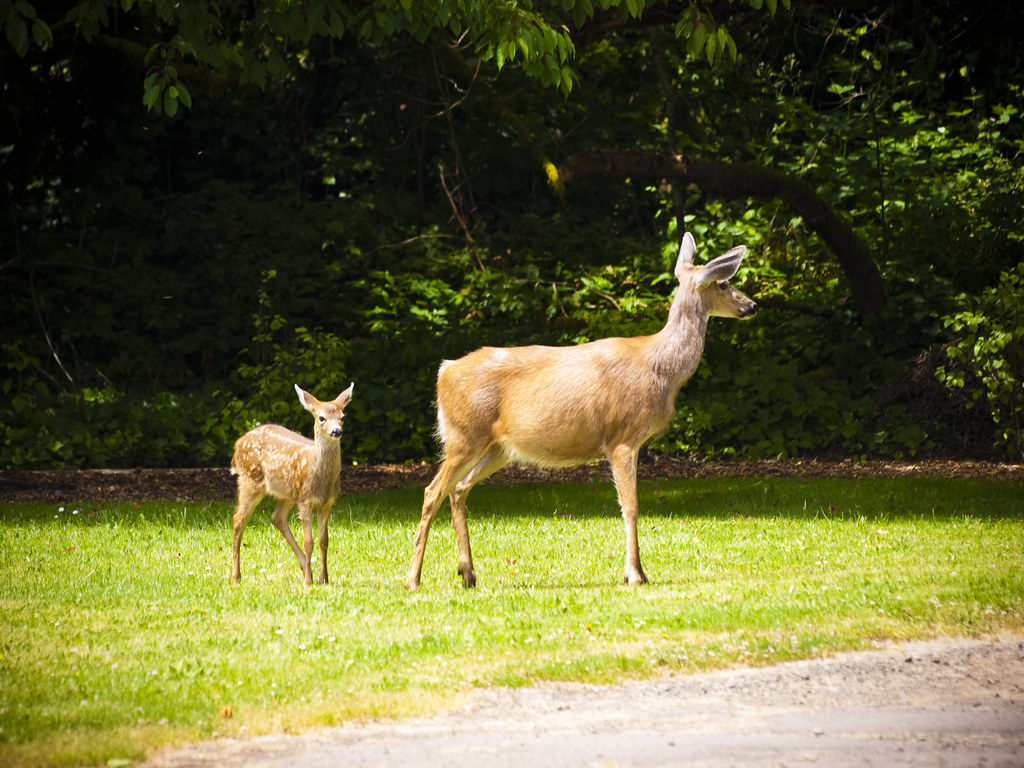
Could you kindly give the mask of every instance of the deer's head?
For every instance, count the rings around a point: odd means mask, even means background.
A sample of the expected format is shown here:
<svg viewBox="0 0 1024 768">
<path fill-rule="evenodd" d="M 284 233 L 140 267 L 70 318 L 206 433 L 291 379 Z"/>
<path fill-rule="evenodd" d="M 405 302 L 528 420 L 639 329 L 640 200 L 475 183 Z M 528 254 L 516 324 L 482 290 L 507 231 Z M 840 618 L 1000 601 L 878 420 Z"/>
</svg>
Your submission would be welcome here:
<svg viewBox="0 0 1024 768">
<path fill-rule="evenodd" d="M 691 233 L 685 233 L 682 239 L 675 269 L 675 274 L 681 285 L 681 289 L 688 289 L 696 292 L 708 316 L 748 319 L 754 316 L 757 310 L 756 303 L 734 288 L 728 281 L 735 275 L 746 253 L 746 246 L 738 246 L 702 266 L 696 266 L 693 262 L 697 250 Z"/>
</svg>

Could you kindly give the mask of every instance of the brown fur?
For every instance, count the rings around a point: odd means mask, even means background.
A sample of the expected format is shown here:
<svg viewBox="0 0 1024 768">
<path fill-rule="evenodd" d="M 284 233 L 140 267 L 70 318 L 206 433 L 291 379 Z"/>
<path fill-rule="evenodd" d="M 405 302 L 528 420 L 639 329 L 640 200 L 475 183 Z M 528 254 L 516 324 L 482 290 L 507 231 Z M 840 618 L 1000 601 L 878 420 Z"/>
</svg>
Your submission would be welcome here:
<svg viewBox="0 0 1024 768">
<path fill-rule="evenodd" d="M 270 424 L 255 428 L 237 440 L 230 468 L 238 480 L 238 503 L 233 521 L 233 566 L 231 582 L 236 585 L 240 580 L 240 545 L 245 526 L 256 506 L 267 494 L 278 501 L 271 519 L 289 544 L 299 563 L 307 586 L 312 584 L 311 561 L 313 546 L 311 514 L 316 509 L 322 565 L 319 583 L 327 583 L 328 521 L 333 504 L 340 492 L 340 438 L 344 416 L 343 409 L 352 397 L 353 384 L 333 401 L 322 402 L 295 385 L 295 389 L 303 406 L 314 415 L 315 439 L 311 440 L 281 426 Z M 303 528 L 304 552 L 297 545 L 287 522 L 288 512 L 296 505 Z"/>
<path fill-rule="evenodd" d="M 701 268 L 692 264 L 695 248 L 691 235 L 683 237 L 675 272 L 680 284 L 664 327 L 657 335 L 629 338 L 609 338 L 571 347 L 483 348 L 441 365 L 437 383 L 438 433 L 444 445 L 444 461 L 425 492 L 421 518 L 414 540 L 412 561 L 405 585 L 410 589 L 418 589 L 429 527 L 444 498 L 449 496 L 458 546 L 458 569 L 467 588 L 475 585 L 466 514 L 466 496 L 476 483 L 512 461 L 551 467 L 575 466 L 597 456 L 609 459 L 626 527 L 625 582 L 632 584 L 645 583 L 637 540 L 636 460 L 640 447 L 667 427 L 673 415 L 676 395 L 699 365 L 709 316 L 748 318 L 756 312 L 756 304 L 728 284 L 746 250 L 739 246 Z"/>
</svg>

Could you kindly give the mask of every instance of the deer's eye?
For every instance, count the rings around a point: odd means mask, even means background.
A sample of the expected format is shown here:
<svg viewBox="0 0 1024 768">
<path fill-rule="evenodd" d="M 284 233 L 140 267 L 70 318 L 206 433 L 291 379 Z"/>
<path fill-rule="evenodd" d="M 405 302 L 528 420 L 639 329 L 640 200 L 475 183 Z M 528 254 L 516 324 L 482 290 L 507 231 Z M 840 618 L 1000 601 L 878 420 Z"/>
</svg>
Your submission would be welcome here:
<svg viewBox="0 0 1024 768">
<path fill-rule="evenodd" d="M 326 420 L 326 419 L 323 415 L 319 416 L 319 421 L 320 423 L 324 423 Z"/>
<path fill-rule="evenodd" d="M 724 280 L 718 283 L 719 287 L 723 291 L 728 289 L 729 287 L 729 282 L 726 280 Z"/>
</svg>

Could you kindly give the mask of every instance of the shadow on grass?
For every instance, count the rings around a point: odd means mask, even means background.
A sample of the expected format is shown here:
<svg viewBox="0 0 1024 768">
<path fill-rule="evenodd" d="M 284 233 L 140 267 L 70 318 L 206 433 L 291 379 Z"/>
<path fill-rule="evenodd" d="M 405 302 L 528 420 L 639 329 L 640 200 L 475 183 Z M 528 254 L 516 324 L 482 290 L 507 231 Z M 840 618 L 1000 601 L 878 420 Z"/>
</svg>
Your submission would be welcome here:
<svg viewBox="0 0 1024 768">
<path fill-rule="evenodd" d="M 962 517 L 1024 520 L 1024 483 L 1016 482 L 932 478 L 826 479 L 780 478 L 716 478 L 712 479 L 646 480 L 639 482 L 640 522 L 662 519 L 725 520 L 736 518 L 786 518 L 796 520 L 885 520 L 900 518 L 945 521 Z M 471 530 L 473 521 L 522 521 L 557 518 L 568 522 L 620 517 L 614 484 L 605 480 L 583 483 L 524 484 L 512 486 L 484 483 L 473 490 L 468 500 Z M 7 525 L 75 524 L 84 526 L 153 524 L 177 528 L 221 528 L 230 533 L 234 505 L 230 502 L 88 502 L 77 505 L 22 503 L 0 505 L 0 523 Z M 416 527 L 421 512 L 422 488 L 410 487 L 340 496 L 332 512 L 331 529 L 375 525 Z M 250 520 L 249 527 L 270 526 L 271 499 L 265 499 Z M 448 524 L 447 503 L 439 512 L 433 526 Z M 289 515 L 293 528 L 299 524 L 296 509 Z"/>
</svg>

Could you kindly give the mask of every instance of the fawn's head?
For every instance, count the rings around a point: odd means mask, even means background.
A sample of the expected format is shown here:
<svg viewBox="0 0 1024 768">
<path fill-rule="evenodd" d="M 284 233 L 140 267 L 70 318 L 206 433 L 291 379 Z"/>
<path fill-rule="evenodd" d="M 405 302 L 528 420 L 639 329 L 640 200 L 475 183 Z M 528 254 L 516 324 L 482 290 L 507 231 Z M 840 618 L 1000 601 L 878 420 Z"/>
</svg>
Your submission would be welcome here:
<svg viewBox="0 0 1024 768">
<path fill-rule="evenodd" d="M 301 389 L 298 385 L 294 385 L 300 401 L 304 408 L 314 415 L 315 421 L 314 425 L 316 437 L 322 437 L 332 439 L 337 439 L 341 436 L 344 417 L 343 408 L 350 401 L 354 387 L 354 382 L 347 389 L 331 401 L 320 401 L 307 392 Z"/>
<path fill-rule="evenodd" d="M 696 251 L 695 243 L 689 232 L 683 235 L 675 271 L 683 289 L 689 288 L 697 293 L 709 316 L 748 319 L 754 316 L 757 310 L 756 303 L 737 290 L 729 283 L 729 279 L 735 275 L 746 252 L 745 246 L 736 247 L 702 266 L 694 266 L 693 261 Z"/>
</svg>

